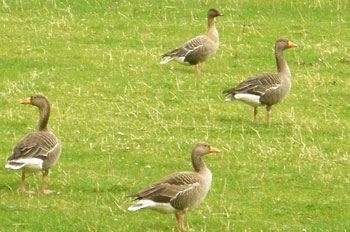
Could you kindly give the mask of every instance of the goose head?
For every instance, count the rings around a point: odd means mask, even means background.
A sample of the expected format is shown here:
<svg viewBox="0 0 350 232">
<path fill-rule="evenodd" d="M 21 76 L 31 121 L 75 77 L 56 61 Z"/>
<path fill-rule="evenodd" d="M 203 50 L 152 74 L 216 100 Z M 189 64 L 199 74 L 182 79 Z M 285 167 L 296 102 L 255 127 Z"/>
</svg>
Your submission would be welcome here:
<svg viewBox="0 0 350 232">
<path fill-rule="evenodd" d="M 192 155 L 197 156 L 201 156 L 199 157 L 206 155 L 210 153 L 217 153 L 221 152 L 219 150 L 215 148 L 210 146 L 209 144 L 205 143 L 201 142 L 203 143 L 197 143 L 194 147 L 192 151 Z"/>
<path fill-rule="evenodd" d="M 287 39 L 283 38 L 280 39 L 276 41 L 275 46 L 276 50 L 285 50 L 285 49 L 297 47 L 297 44 L 296 44 L 292 42 Z"/>
<path fill-rule="evenodd" d="M 44 108 L 43 107 L 48 105 L 48 102 L 45 96 L 38 94 L 36 94 L 34 95 L 29 98 L 22 101 L 21 104 L 30 104 L 36 106 L 40 108 Z"/>
<path fill-rule="evenodd" d="M 216 9 L 213 8 L 209 10 L 208 13 L 207 17 L 209 18 L 213 18 L 219 16 L 223 16 L 223 14 L 222 14 Z"/>
</svg>

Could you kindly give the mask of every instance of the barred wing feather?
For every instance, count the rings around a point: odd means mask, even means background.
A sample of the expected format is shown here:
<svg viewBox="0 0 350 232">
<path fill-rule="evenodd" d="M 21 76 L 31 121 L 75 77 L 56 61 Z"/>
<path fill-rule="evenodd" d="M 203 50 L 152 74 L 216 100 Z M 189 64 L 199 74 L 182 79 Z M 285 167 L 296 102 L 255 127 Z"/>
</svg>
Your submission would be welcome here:
<svg viewBox="0 0 350 232">
<path fill-rule="evenodd" d="M 42 159 L 46 159 L 48 154 L 56 147 L 58 143 L 57 139 L 52 133 L 48 132 L 37 132 L 35 133 L 31 133 L 25 136 L 22 140 L 14 149 L 12 155 L 8 160 L 12 160 L 22 158 L 29 158 L 33 157 Z"/>
<path fill-rule="evenodd" d="M 162 203 L 168 203 L 173 201 L 179 196 L 183 193 L 190 190 L 199 185 L 199 179 L 191 173 L 177 173 L 173 175 L 166 177 L 157 183 L 135 194 L 134 194 L 127 197 L 134 197 L 138 200 L 145 199 L 153 200 L 151 201 Z"/>
<path fill-rule="evenodd" d="M 236 88 L 228 89 L 230 90 L 226 90 L 222 93 L 230 94 L 234 95 L 240 93 L 247 93 L 259 96 L 262 96 L 269 93 L 271 91 L 280 88 L 281 84 L 281 79 L 276 75 L 278 74 L 268 73 L 264 73 L 254 77 L 250 78 L 245 81 L 241 82 Z"/>
</svg>

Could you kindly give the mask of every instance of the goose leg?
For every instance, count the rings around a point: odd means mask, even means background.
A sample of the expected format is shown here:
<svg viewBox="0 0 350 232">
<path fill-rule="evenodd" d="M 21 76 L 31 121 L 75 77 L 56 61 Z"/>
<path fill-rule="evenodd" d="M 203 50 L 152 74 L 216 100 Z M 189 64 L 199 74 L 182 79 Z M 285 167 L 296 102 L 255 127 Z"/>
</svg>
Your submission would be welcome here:
<svg viewBox="0 0 350 232">
<path fill-rule="evenodd" d="M 179 228 L 181 231 L 185 231 L 184 224 L 184 214 L 175 214 L 178 224 Z"/>
<path fill-rule="evenodd" d="M 266 113 L 266 122 L 269 127 L 270 125 L 270 114 L 271 106 L 267 106 L 266 109 L 267 110 Z"/>
<path fill-rule="evenodd" d="M 254 123 L 256 123 L 257 109 L 257 107 L 254 107 Z"/>
<path fill-rule="evenodd" d="M 197 72 L 195 73 L 200 74 L 199 64 L 197 64 L 195 65 L 196 71 Z"/>
<path fill-rule="evenodd" d="M 46 184 L 49 171 L 50 170 L 45 170 L 43 173 L 42 182 L 42 186 L 41 193 L 46 195 L 48 194 L 52 194 L 53 192 L 54 191 L 45 189 Z"/>
<path fill-rule="evenodd" d="M 20 190 L 21 193 L 25 193 L 26 192 L 25 189 L 25 175 L 22 171 L 21 185 Z"/>
<path fill-rule="evenodd" d="M 20 192 L 23 193 L 32 194 L 35 192 L 31 191 L 26 191 L 25 188 L 25 175 L 23 171 L 22 173 L 21 184 L 20 188 Z"/>
</svg>

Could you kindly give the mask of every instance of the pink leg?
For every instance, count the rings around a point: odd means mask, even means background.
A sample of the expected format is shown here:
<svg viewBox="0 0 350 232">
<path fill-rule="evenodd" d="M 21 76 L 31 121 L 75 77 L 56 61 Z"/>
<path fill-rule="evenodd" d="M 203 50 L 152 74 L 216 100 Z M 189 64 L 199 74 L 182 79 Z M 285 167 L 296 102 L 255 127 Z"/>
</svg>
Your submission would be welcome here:
<svg viewBox="0 0 350 232">
<path fill-rule="evenodd" d="M 199 64 L 197 64 L 195 65 L 196 71 L 197 72 L 195 73 L 200 74 Z"/>
<path fill-rule="evenodd" d="M 266 122 L 269 127 L 270 125 L 270 114 L 271 106 L 267 106 L 266 109 L 267 110 L 266 115 Z"/>
<path fill-rule="evenodd" d="M 22 175 L 21 182 L 20 191 L 21 193 L 25 193 L 26 192 L 25 189 L 25 175 L 22 171 Z"/>
<path fill-rule="evenodd" d="M 178 224 L 179 228 L 181 231 L 185 231 L 184 224 L 184 214 L 175 214 Z"/>
<path fill-rule="evenodd" d="M 42 182 L 42 186 L 41 193 L 47 195 L 47 194 L 51 194 L 54 192 L 51 190 L 47 190 L 45 189 L 48 175 L 49 171 L 47 170 L 43 172 Z"/>
<path fill-rule="evenodd" d="M 25 188 L 25 175 L 22 171 L 22 175 L 21 182 L 20 191 L 21 193 L 34 194 L 34 192 L 32 191 L 26 191 Z"/>
<path fill-rule="evenodd" d="M 254 123 L 256 123 L 257 109 L 257 107 L 254 107 Z"/>
</svg>

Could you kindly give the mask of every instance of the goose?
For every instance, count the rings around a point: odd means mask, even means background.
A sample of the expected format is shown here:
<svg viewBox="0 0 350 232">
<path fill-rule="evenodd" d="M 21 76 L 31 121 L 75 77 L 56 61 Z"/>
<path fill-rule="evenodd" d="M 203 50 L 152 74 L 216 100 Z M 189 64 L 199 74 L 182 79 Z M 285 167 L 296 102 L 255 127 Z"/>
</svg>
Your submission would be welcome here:
<svg viewBox="0 0 350 232">
<path fill-rule="evenodd" d="M 238 100 L 243 102 L 254 107 L 254 123 L 256 122 L 257 110 L 257 106 L 266 106 L 266 121 L 267 125 L 270 125 L 270 111 L 272 106 L 280 102 L 287 97 L 290 91 L 291 87 L 291 73 L 287 63 L 284 57 L 284 51 L 285 49 L 297 47 L 297 44 L 283 38 L 276 41 L 275 46 L 275 53 L 277 68 L 277 73 L 263 73 L 256 76 L 248 79 L 240 83 L 237 87 L 233 88 L 223 91 L 223 93 L 229 95 L 226 101 Z"/>
<path fill-rule="evenodd" d="M 187 65 L 195 65 L 196 73 L 200 74 L 199 64 L 208 60 L 215 55 L 219 47 L 219 35 L 215 25 L 215 17 L 220 16 L 224 16 L 218 10 L 214 9 L 210 9 L 207 14 L 208 22 L 208 29 L 206 34 L 198 36 L 188 41 L 180 47 L 173 50 L 162 55 L 161 58 L 167 57 L 166 59 L 160 62 L 160 64 L 165 64 L 173 60 L 179 63 Z"/>
<path fill-rule="evenodd" d="M 194 170 L 194 172 L 178 172 L 170 175 L 162 179 L 158 182 L 144 189 L 137 193 L 127 196 L 139 201 L 127 209 L 130 211 L 135 211 L 147 208 L 162 213 L 168 214 L 172 213 L 175 214 L 178 224 L 180 230 L 185 231 L 184 222 L 184 214 L 189 211 L 197 207 L 205 198 L 211 186 L 212 179 L 212 175 L 210 171 L 206 166 L 202 158 L 205 155 L 211 153 L 219 153 L 220 151 L 206 143 L 199 143 L 194 146 L 191 157 Z"/>
<path fill-rule="evenodd" d="M 59 139 L 49 130 L 47 126 L 50 114 L 50 104 L 44 95 L 36 94 L 21 102 L 23 104 L 28 104 L 33 105 L 39 108 L 40 116 L 38 128 L 38 132 L 28 133 L 14 148 L 12 154 L 9 158 L 5 168 L 22 171 L 22 176 L 20 188 L 20 193 L 35 193 L 31 191 L 26 191 L 25 186 L 25 174 L 34 172 L 43 171 L 41 194 L 50 194 L 54 192 L 45 188 L 49 171 L 49 170 L 58 160 L 61 154 L 62 147 Z"/>
</svg>

